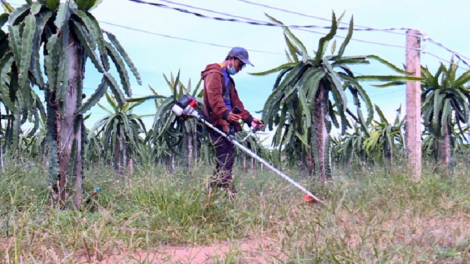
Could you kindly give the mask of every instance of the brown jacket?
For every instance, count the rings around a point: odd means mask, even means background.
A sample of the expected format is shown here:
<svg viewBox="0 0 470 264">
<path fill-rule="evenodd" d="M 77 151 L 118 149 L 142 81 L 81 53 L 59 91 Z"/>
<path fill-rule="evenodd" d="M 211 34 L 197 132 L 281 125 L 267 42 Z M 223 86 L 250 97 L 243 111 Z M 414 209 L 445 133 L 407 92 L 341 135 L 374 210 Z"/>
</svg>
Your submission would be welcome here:
<svg viewBox="0 0 470 264">
<path fill-rule="evenodd" d="M 233 109 L 228 109 L 223 100 L 223 93 L 225 85 L 225 79 L 220 65 L 216 63 L 207 65 L 204 71 L 201 72 L 202 79 L 204 80 L 204 111 L 206 116 L 208 116 L 213 125 L 221 129 L 225 132 L 229 131 L 230 124 L 227 120 L 227 116 Z M 244 108 L 243 104 L 239 98 L 233 79 L 229 75 L 229 87 L 231 104 L 233 108 L 238 107 L 242 112 L 241 114 L 242 120 L 250 126 L 253 119 L 252 115 Z M 235 124 L 234 128 L 236 132 L 241 131 L 241 127 L 239 124 Z"/>
</svg>

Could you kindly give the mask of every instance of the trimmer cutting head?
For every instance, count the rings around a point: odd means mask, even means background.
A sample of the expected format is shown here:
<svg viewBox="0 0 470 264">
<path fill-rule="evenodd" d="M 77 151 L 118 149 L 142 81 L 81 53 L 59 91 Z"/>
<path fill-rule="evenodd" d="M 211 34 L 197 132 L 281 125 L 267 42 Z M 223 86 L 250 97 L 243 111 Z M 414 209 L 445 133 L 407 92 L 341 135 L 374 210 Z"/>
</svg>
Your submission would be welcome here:
<svg viewBox="0 0 470 264">
<path fill-rule="evenodd" d="M 305 195 L 303 199 L 300 203 L 301 205 L 304 204 L 315 204 L 319 202 L 318 200 L 317 200 L 313 197 L 309 195 Z M 319 200 L 323 200 L 323 198 L 322 197 L 318 197 Z"/>
</svg>

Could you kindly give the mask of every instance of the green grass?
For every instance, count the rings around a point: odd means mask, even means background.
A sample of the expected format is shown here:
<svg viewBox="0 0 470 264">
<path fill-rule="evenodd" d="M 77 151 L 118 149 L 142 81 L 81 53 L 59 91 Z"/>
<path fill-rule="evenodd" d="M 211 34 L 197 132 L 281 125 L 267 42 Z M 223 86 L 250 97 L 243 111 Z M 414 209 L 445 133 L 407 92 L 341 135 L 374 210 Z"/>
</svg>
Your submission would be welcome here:
<svg viewBox="0 0 470 264">
<path fill-rule="evenodd" d="M 31 162 L 16 165 L 9 163 L 0 174 L 0 263 L 64 263 L 91 262 L 111 256 L 121 256 L 121 263 L 156 263 L 160 261 L 152 254 L 170 246 L 185 247 L 207 246 L 230 242 L 237 243 L 255 241 L 258 245 L 255 252 L 247 252 L 236 246 L 230 247 L 228 251 L 213 256 L 212 263 L 253 263 L 253 255 L 258 262 L 279 263 L 464 263 L 470 261 L 468 254 L 470 243 L 470 198 L 468 191 L 470 180 L 464 167 L 457 167 L 451 179 L 425 171 L 420 182 L 411 181 L 404 168 L 396 168 L 390 173 L 380 167 L 335 170 L 333 184 L 314 184 L 300 172 L 287 169 L 286 173 L 325 199 L 326 206 L 298 205 L 305 195 L 269 171 L 245 174 L 236 170 L 235 184 L 240 192 L 235 201 L 230 201 L 221 191 L 209 198 L 204 184 L 212 171 L 212 166 L 196 168 L 188 172 L 186 168 L 177 169 L 171 173 L 161 168 L 139 169 L 134 175 L 116 178 L 111 168 L 103 166 L 86 171 L 86 197 L 97 185 L 102 189 L 84 211 L 75 211 L 69 204 L 64 211 L 51 207 L 46 174 L 39 164 Z M 137 257 L 137 252 L 148 254 L 148 259 Z"/>
</svg>

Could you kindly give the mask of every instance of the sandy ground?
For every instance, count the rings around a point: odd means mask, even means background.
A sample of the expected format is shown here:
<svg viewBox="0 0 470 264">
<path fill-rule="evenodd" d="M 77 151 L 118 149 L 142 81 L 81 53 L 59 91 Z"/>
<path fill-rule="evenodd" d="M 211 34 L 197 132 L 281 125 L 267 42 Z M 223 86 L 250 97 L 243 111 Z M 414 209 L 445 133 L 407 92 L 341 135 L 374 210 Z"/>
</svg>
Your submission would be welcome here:
<svg viewBox="0 0 470 264">
<path fill-rule="evenodd" d="M 245 239 L 234 241 L 226 241 L 216 244 L 205 246 L 179 247 L 177 246 L 163 246 L 146 250 L 138 250 L 134 252 L 115 252 L 108 254 L 102 254 L 98 256 L 92 256 L 88 257 L 82 250 L 78 263 L 111 263 L 115 264 L 120 263 L 133 263 L 131 262 L 142 263 L 145 261 L 148 263 L 183 263 L 187 264 L 214 263 L 218 261 L 224 262 L 249 263 L 271 263 L 277 260 L 281 260 L 286 257 L 281 253 L 271 249 L 267 245 L 266 241 Z"/>
</svg>

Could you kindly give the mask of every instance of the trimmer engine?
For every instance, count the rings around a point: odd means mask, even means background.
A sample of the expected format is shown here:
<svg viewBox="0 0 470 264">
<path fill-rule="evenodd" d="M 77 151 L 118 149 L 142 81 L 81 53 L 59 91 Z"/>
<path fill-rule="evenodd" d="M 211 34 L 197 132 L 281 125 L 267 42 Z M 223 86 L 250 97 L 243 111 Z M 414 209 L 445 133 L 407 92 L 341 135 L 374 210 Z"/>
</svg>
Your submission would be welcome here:
<svg viewBox="0 0 470 264">
<path fill-rule="evenodd" d="M 176 103 L 172 108 L 172 111 L 176 116 L 185 118 L 190 117 L 200 118 L 199 114 L 196 109 L 197 109 L 197 101 L 192 97 L 188 95 L 183 95 Z"/>
</svg>

